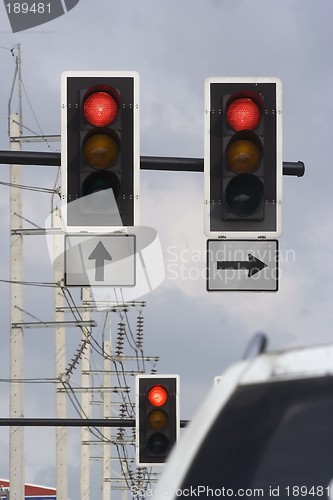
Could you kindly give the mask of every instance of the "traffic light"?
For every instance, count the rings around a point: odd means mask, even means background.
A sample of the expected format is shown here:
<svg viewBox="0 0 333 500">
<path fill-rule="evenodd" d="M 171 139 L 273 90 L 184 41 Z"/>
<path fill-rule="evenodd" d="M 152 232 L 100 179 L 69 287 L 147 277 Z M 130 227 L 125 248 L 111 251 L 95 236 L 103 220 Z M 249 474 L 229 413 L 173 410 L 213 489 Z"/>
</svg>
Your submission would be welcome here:
<svg viewBox="0 0 333 500">
<path fill-rule="evenodd" d="M 153 466 L 163 465 L 172 447 L 178 439 L 180 423 L 179 416 L 179 375 L 140 375 L 136 377 L 136 448 L 137 464 L 143 466 Z"/>
<path fill-rule="evenodd" d="M 61 196 L 66 208 L 62 211 L 65 227 L 72 231 L 97 232 L 109 232 L 122 226 L 132 226 L 138 224 L 139 172 L 140 164 L 139 141 L 139 78 L 137 72 L 77 72 L 66 72 L 62 74 L 61 175 Z"/>
<path fill-rule="evenodd" d="M 205 143 L 204 166 L 205 188 L 205 232 L 208 237 L 229 238 L 255 238 L 277 236 L 281 233 L 282 225 L 282 90 L 281 80 L 275 78 L 218 78 L 207 78 L 205 85 Z"/>
</svg>

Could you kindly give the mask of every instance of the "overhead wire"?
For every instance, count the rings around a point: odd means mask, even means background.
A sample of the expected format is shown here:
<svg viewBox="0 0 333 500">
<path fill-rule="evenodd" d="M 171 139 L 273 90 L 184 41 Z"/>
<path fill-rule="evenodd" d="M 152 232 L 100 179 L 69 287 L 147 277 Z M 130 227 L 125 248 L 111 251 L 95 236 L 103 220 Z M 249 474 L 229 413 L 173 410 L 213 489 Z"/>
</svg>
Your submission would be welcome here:
<svg viewBox="0 0 333 500">
<path fill-rule="evenodd" d="M 41 136 L 49 149 L 52 150 L 52 148 L 46 136 L 43 131 L 36 114 L 33 107 L 27 91 L 23 80 L 21 76 L 20 81 L 27 101 L 31 111 L 33 117 L 36 123 L 37 127 L 39 131 L 39 135 L 32 130 L 27 127 L 23 125 L 22 126 L 37 136 Z"/>
<path fill-rule="evenodd" d="M 123 382 L 125 387 L 128 387 L 124 367 L 122 362 L 114 356 L 107 354 L 103 348 L 94 337 L 90 330 L 89 340 L 87 340 L 90 344 L 93 349 L 104 358 L 110 359 L 112 361 L 118 382 L 121 388 L 122 384 L 120 378 L 120 374 L 122 374 Z M 76 320 L 77 319 L 83 319 L 79 311 L 76 306 L 71 293 L 66 287 L 62 287 L 62 291 L 69 306 Z M 73 364 L 77 365 L 80 358 L 79 352 L 73 361 Z M 121 395 L 125 403 L 125 397 L 130 400 L 127 402 L 132 406 L 132 402 L 129 397 L 127 393 L 125 393 L 127 396 Z M 71 373 L 73 370 L 71 365 L 66 371 L 67 374 Z M 65 289 L 69 296 L 70 301 L 65 293 Z M 119 372 L 118 365 L 121 367 Z M 105 320 L 104 325 L 105 329 L 106 322 Z M 81 355 L 83 351 L 80 351 Z"/>
<path fill-rule="evenodd" d="M 119 426 L 118 433 L 118 439 L 115 443 L 118 456 L 123 472 L 123 476 L 125 480 L 128 487 L 131 488 L 135 485 L 135 480 L 133 480 L 131 474 L 130 476 L 130 481 L 125 473 L 123 466 L 123 461 L 125 461 L 127 465 L 128 475 L 131 471 L 130 463 L 131 459 L 128 454 L 128 445 L 125 441 L 121 443 L 121 438 L 126 437 L 125 430 Z M 133 416 L 133 404 L 131 400 L 129 392 L 120 393 L 121 398 L 124 403 L 123 409 L 127 412 L 129 416 Z M 103 356 L 106 354 L 103 348 L 92 334 L 92 339 L 95 343 L 94 349 L 97 350 L 97 346 Z M 119 378 L 119 371 L 117 368 L 117 361 L 119 364 L 119 360 L 115 359 L 115 363 L 114 363 L 119 386 L 121 382 Z M 127 388 L 127 381 L 126 376 L 124 372 L 123 364 L 121 363 L 123 381 Z M 107 323 L 108 312 L 105 316 L 105 319 L 103 323 L 103 331 L 106 327 Z M 102 339 L 104 338 L 104 334 L 102 331 Z M 125 400 L 126 397 L 128 400 L 128 404 Z M 133 442 L 133 450 L 135 448 Z"/>
</svg>

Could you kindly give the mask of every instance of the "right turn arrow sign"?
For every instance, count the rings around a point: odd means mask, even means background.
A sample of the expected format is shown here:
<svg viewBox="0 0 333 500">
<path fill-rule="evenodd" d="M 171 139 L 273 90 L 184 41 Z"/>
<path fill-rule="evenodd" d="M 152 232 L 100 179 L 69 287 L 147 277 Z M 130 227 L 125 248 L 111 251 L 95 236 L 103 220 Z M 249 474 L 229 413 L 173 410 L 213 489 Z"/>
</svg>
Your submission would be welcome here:
<svg viewBox="0 0 333 500">
<path fill-rule="evenodd" d="M 248 270 L 248 277 L 252 276 L 259 272 L 268 265 L 258 259 L 253 255 L 249 252 L 247 261 L 217 261 L 217 270 L 239 270 L 243 269 Z"/>
<path fill-rule="evenodd" d="M 278 263 L 279 257 L 278 240 L 223 240 L 207 240 L 207 291 L 278 291 Z"/>
</svg>

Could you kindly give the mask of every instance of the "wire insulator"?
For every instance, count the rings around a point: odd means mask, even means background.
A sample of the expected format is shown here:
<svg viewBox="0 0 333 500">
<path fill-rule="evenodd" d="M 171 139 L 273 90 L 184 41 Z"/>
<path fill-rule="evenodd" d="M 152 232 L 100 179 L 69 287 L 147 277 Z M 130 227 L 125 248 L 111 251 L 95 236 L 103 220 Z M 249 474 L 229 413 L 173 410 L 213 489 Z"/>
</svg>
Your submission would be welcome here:
<svg viewBox="0 0 333 500">
<path fill-rule="evenodd" d="M 121 322 L 119 322 L 118 325 L 117 338 L 115 352 L 116 355 L 119 356 L 123 355 L 123 351 L 125 332 L 126 334 L 125 327 L 125 323 Z"/>
<path fill-rule="evenodd" d="M 137 327 L 136 344 L 137 348 L 141 350 L 143 346 L 143 335 L 144 317 L 141 315 L 140 314 L 137 318 Z"/>
</svg>

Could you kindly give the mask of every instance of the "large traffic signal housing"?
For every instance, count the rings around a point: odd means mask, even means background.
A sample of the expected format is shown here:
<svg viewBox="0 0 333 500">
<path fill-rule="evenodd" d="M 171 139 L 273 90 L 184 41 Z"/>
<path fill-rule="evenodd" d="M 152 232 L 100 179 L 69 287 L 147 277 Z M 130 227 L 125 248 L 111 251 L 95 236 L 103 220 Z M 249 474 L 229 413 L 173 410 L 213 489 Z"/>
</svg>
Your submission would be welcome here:
<svg viewBox="0 0 333 500">
<path fill-rule="evenodd" d="M 99 232 L 108 232 L 120 226 L 132 226 L 138 224 L 139 172 L 140 164 L 139 141 L 139 78 L 136 72 L 86 72 L 66 72 L 62 74 L 62 127 L 61 182 L 62 200 L 65 206 L 63 211 L 64 225 L 72 231 Z"/>
<path fill-rule="evenodd" d="M 136 377 L 136 448 L 137 464 L 141 466 L 154 466 L 163 465 L 173 446 L 177 440 L 179 435 L 180 422 L 179 417 L 179 375 L 140 375 Z"/>
<path fill-rule="evenodd" d="M 281 80 L 275 78 L 208 78 L 205 83 L 205 150 L 204 161 L 205 183 L 205 232 L 208 237 L 237 238 L 256 238 L 278 236 L 282 229 L 282 92 Z"/>
</svg>

